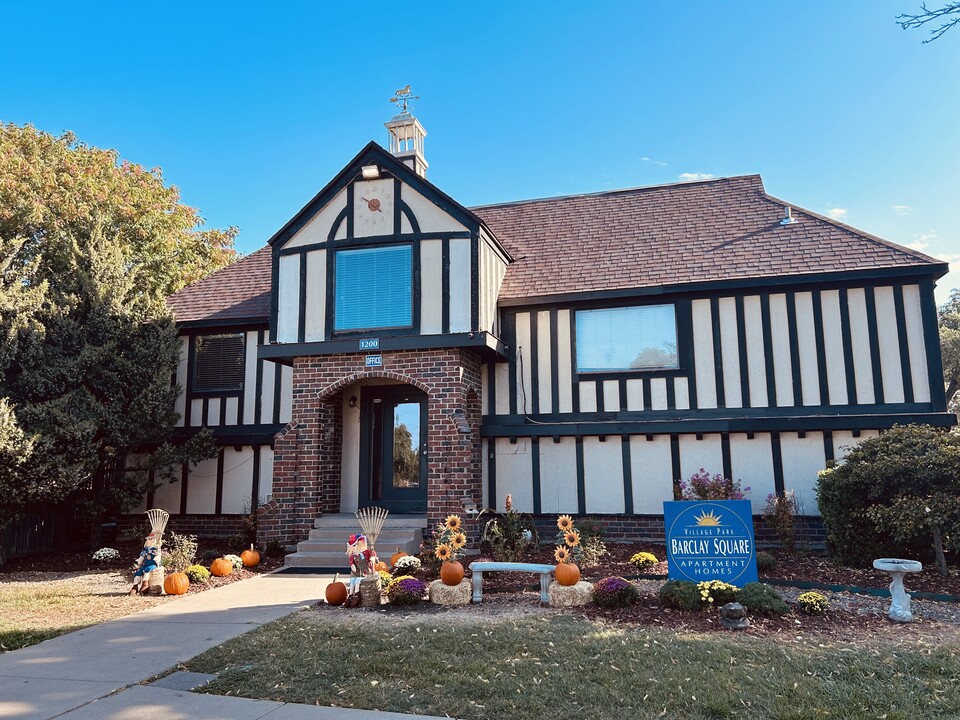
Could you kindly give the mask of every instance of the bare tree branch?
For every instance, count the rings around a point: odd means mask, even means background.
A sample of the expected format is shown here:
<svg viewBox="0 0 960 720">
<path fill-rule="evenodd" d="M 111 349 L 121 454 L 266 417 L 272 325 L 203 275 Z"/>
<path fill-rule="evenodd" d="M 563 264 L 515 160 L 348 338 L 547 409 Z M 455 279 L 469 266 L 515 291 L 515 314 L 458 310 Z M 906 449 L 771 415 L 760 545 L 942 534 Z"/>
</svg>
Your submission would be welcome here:
<svg viewBox="0 0 960 720">
<path fill-rule="evenodd" d="M 899 15 L 895 18 L 902 29 L 918 28 L 929 22 L 946 19 L 937 27 L 930 31 L 931 37 L 923 41 L 924 44 L 929 43 L 939 38 L 948 30 L 954 26 L 960 24 L 960 1 L 950 2 L 938 9 L 928 9 L 925 3 L 921 4 L 921 13 L 916 15 L 906 14 Z"/>
</svg>

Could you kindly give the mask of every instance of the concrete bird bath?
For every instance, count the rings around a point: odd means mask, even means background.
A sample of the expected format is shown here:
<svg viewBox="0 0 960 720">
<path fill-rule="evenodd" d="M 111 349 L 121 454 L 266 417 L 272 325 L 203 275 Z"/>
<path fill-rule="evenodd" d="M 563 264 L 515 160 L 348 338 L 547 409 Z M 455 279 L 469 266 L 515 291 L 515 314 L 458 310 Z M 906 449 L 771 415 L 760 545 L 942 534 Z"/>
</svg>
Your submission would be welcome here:
<svg viewBox="0 0 960 720">
<path fill-rule="evenodd" d="M 896 622 L 905 623 L 911 622 L 913 618 L 911 611 L 911 597 L 904 589 L 903 580 L 904 574 L 922 571 L 922 565 L 919 561 L 889 558 L 875 559 L 872 567 L 890 574 L 893 579 L 889 587 L 892 601 L 888 614 L 890 619 Z"/>
</svg>

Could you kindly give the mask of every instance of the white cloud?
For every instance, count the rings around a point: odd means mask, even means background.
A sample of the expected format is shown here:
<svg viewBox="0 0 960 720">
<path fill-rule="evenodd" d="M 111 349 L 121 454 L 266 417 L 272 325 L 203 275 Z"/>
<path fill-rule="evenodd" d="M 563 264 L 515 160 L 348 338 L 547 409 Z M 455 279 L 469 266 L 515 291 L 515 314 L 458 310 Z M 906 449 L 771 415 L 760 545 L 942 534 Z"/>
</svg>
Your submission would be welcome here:
<svg viewBox="0 0 960 720">
<path fill-rule="evenodd" d="M 712 179 L 716 177 L 715 175 L 707 173 L 690 173 L 686 172 L 681 174 L 677 177 L 682 181 L 695 181 Z"/>
<path fill-rule="evenodd" d="M 916 251 L 923 252 L 929 247 L 929 243 L 918 241 L 919 242 L 910 243 L 905 246 L 908 248 Z"/>
<path fill-rule="evenodd" d="M 931 230 L 926 233 L 919 234 L 915 236 L 918 243 L 928 243 L 928 241 L 937 239 L 938 235 L 935 230 Z"/>
<path fill-rule="evenodd" d="M 935 253 L 934 256 L 935 258 L 948 263 L 956 263 L 960 262 L 960 253 Z"/>
<path fill-rule="evenodd" d="M 668 163 L 650 158 L 651 157 L 644 156 L 640 159 L 645 162 L 651 163 L 658 166 L 664 167 L 668 165 Z"/>
<path fill-rule="evenodd" d="M 838 208 L 832 208 L 827 211 L 827 215 L 831 218 L 838 221 L 844 220 L 848 214 L 848 210 L 845 208 Z"/>
<path fill-rule="evenodd" d="M 902 204 L 896 204 L 892 206 L 893 211 L 898 215 L 904 216 L 910 213 L 913 209 L 911 206 Z"/>
</svg>

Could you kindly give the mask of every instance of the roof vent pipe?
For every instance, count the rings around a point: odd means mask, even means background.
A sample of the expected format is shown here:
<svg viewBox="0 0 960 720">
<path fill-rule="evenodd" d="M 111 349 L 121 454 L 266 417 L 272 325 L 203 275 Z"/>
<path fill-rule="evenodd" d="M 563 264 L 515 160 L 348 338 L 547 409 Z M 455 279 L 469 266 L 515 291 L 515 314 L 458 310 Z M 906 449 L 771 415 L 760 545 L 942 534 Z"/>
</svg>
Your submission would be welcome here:
<svg viewBox="0 0 960 720">
<path fill-rule="evenodd" d="M 785 214 L 784 218 L 780 221 L 779 225 L 788 225 L 795 224 L 799 222 L 798 220 L 792 217 L 792 208 L 789 206 L 785 206 Z"/>
</svg>

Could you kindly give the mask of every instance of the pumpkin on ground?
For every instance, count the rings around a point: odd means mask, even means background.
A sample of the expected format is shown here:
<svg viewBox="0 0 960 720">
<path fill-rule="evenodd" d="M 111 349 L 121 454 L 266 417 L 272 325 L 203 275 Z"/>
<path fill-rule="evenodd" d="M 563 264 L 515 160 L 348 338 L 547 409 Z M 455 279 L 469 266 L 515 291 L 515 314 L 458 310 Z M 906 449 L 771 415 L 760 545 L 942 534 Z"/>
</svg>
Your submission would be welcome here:
<svg viewBox="0 0 960 720">
<path fill-rule="evenodd" d="M 233 567 L 232 563 L 224 558 L 219 558 L 214 560 L 210 567 L 211 572 L 214 576 L 221 577 L 229 576 L 233 572 Z"/>
<path fill-rule="evenodd" d="M 555 577 L 557 582 L 563 586 L 573 586 L 579 581 L 581 576 L 579 567 L 573 563 L 558 563 L 555 570 Z"/>
<path fill-rule="evenodd" d="M 188 591 L 190 583 L 186 574 L 182 572 L 167 575 L 163 584 L 164 593 L 171 595 L 180 595 L 184 594 Z"/>
<path fill-rule="evenodd" d="M 338 581 L 339 574 L 337 574 L 332 582 L 326 587 L 325 596 L 327 603 L 332 606 L 338 606 L 343 605 L 347 597 L 347 588 L 345 584 Z"/>
<path fill-rule="evenodd" d="M 374 569 L 379 572 L 381 571 L 385 572 L 389 572 L 389 567 L 386 563 L 382 561 L 378 561 L 376 564 Z"/>
<path fill-rule="evenodd" d="M 398 548 L 397 552 L 392 555 L 390 559 L 390 563 L 391 567 L 395 567 L 397 562 L 400 558 L 408 555 L 408 553 L 399 550 Z"/>
<path fill-rule="evenodd" d="M 464 576 L 464 569 L 462 564 L 457 561 L 446 561 L 441 564 L 440 577 L 443 584 L 450 586 L 456 586 L 460 584 Z"/>
<path fill-rule="evenodd" d="M 242 552 L 240 556 L 243 563 L 244 567 L 254 567 L 258 565 L 260 561 L 260 554 L 254 549 L 254 545 L 251 544 L 250 548 Z"/>
</svg>

